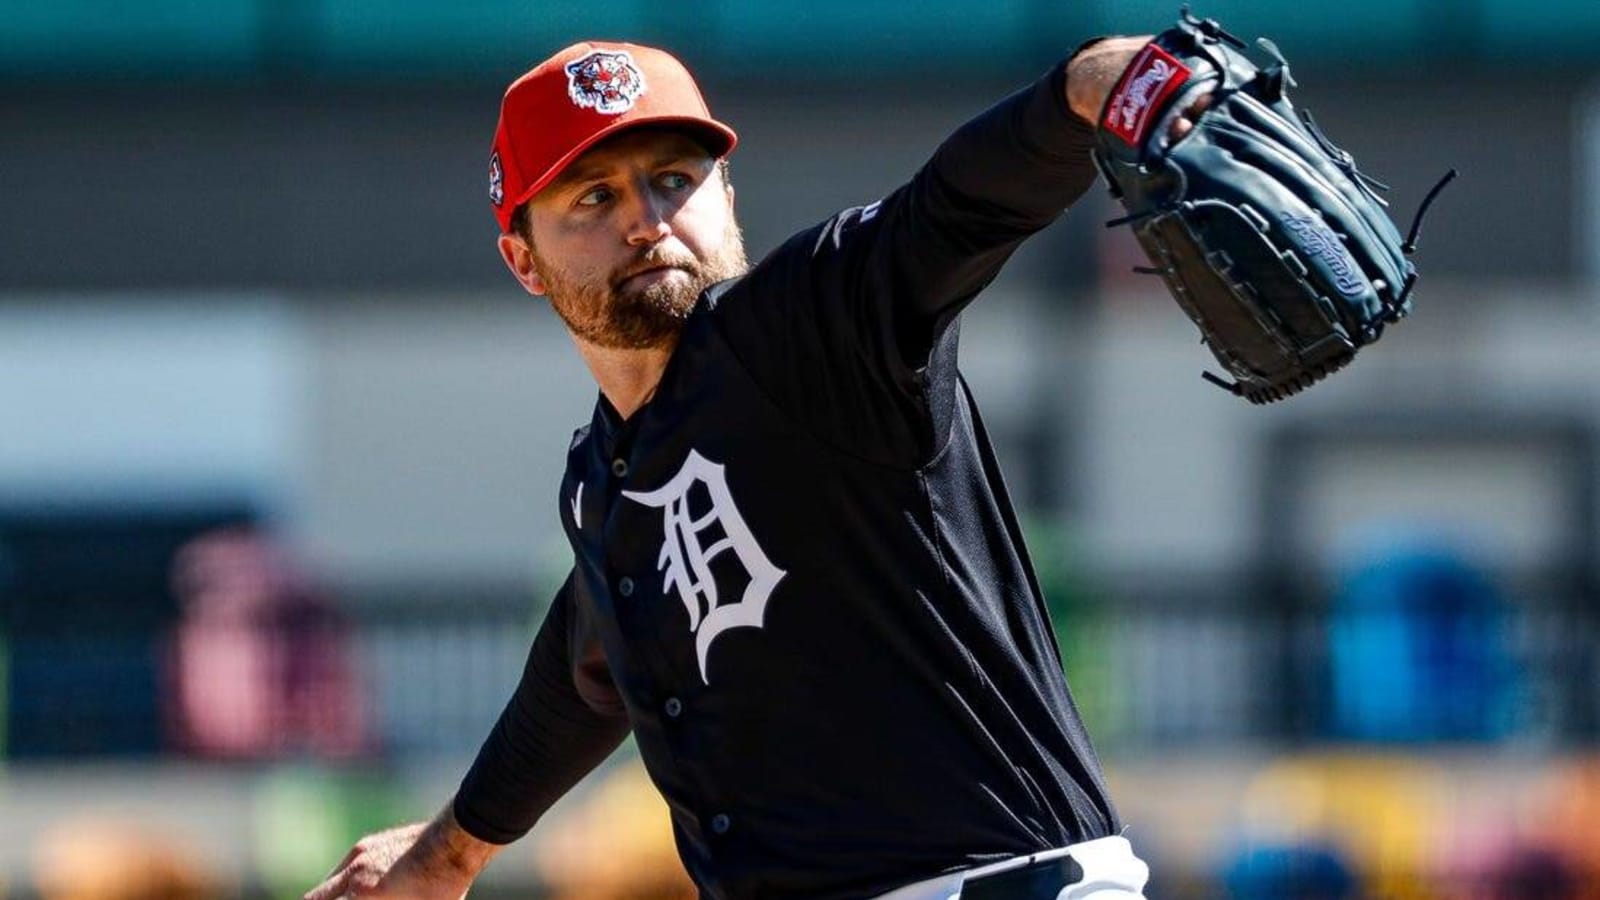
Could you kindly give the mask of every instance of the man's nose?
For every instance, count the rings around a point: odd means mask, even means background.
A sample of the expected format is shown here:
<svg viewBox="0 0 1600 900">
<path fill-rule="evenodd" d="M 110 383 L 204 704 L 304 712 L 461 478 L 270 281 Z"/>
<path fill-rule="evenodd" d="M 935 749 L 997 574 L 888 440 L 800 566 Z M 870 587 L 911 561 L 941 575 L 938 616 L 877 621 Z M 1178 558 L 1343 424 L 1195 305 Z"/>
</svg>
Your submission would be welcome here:
<svg viewBox="0 0 1600 900">
<path fill-rule="evenodd" d="M 627 238 L 630 245 L 643 246 L 652 246 L 672 235 L 672 229 L 668 219 L 669 209 L 646 184 L 635 193 L 636 200 L 632 206 Z"/>
</svg>

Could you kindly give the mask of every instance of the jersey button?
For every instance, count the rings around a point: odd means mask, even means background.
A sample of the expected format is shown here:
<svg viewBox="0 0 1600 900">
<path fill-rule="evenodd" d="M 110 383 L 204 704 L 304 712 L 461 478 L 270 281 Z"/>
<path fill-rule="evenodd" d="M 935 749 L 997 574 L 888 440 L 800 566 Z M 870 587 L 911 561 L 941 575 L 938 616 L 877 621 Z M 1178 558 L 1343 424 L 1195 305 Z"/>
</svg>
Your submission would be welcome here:
<svg viewBox="0 0 1600 900">
<path fill-rule="evenodd" d="M 618 592 L 624 597 L 628 597 L 632 595 L 635 587 L 632 577 L 623 576 L 618 583 Z"/>
<path fill-rule="evenodd" d="M 677 718 L 683 713 L 683 705 L 680 699 L 676 697 L 671 697 L 665 701 L 664 708 L 665 714 L 670 718 Z"/>
<path fill-rule="evenodd" d="M 611 470 L 616 477 L 624 477 L 628 474 L 629 468 L 626 460 L 619 457 L 614 459 L 611 464 Z"/>
<path fill-rule="evenodd" d="M 712 817 L 711 822 L 711 828 L 712 832 L 718 835 L 726 834 L 731 828 L 731 821 L 728 815 L 719 813 Z"/>
</svg>

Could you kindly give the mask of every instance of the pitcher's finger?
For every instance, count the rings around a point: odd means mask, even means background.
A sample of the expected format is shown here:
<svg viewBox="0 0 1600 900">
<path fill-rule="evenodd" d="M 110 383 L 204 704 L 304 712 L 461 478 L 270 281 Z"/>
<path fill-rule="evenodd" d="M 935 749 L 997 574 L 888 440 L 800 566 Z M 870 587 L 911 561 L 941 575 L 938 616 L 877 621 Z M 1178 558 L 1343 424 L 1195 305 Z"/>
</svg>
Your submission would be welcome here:
<svg viewBox="0 0 1600 900">
<path fill-rule="evenodd" d="M 338 873 L 304 895 L 302 900 L 336 900 L 344 894 L 351 880 L 352 870 L 348 869 L 341 869 Z"/>
<path fill-rule="evenodd" d="M 333 877 L 337 873 L 344 869 L 352 863 L 362 850 L 359 844 L 351 847 L 340 861 L 327 872 L 325 879 Z"/>
</svg>

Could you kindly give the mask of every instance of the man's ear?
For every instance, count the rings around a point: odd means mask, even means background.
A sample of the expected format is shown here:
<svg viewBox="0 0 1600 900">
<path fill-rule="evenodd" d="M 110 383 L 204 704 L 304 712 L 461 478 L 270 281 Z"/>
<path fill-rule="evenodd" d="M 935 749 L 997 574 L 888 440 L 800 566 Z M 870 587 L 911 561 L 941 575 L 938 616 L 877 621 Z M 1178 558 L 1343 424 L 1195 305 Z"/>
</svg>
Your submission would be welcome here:
<svg viewBox="0 0 1600 900">
<path fill-rule="evenodd" d="M 531 294 L 538 296 L 546 296 L 547 286 L 537 269 L 532 249 L 520 235 L 512 234 L 503 234 L 498 238 L 497 245 L 506 265 L 518 282 Z"/>
</svg>

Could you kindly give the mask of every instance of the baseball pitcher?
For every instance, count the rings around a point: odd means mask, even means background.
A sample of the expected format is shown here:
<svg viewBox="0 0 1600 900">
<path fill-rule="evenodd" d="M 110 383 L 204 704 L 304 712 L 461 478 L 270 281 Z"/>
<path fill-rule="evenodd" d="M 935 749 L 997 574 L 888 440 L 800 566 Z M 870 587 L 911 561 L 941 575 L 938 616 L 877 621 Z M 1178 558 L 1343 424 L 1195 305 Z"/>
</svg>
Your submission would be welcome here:
<svg viewBox="0 0 1600 900">
<path fill-rule="evenodd" d="M 520 684 L 451 801 L 434 820 L 365 837 L 308 897 L 460 898 L 496 851 L 526 834 L 548 807 L 633 733 L 650 776 L 668 802 L 682 862 L 705 898 L 1142 899 L 1148 870 L 1126 837 L 1064 678 L 1042 596 L 979 412 L 957 366 L 960 317 L 1021 243 L 1073 205 L 1103 170 L 1125 202 L 1155 265 L 1251 399 L 1268 398 L 1345 359 L 1408 306 L 1413 273 L 1386 217 L 1355 206 L 1372 190 L 1328 150 L 1315 166 L 1249 167 L 1253 193 L 1182 173 L 1223 167 L 1221 146 L 1252 129 L 1308 158 L 1322 151 L 1305 126 L 1268 124 L 1288 72 L 1261 75 L 1214 25 L 1186 17 L 1160 38 L 1100 38 L 956 130 L 903 186 L 801 231 L 752 266 L 746 261 L 726 161 L 737 135 L 711 114 L 689 70 L 663 50 L 621 43 L 576 43 L 537 65 L 506 90 L 488 164 L 490 205 L 502 231 L 497 245 L 512 277 L 558 313 L 599 387 L 591 420 L 573 434 L 558 502 L 574 563 L 533 643 Z M 1318 206 L 1317 190 L 1335 193 L 1344 216 Z M 1276 91 L 1270 101 L 1243 108 L 1247 92 Z M 1235 348 L 1274 350 L 1266 364 Z"/>
</svg>

